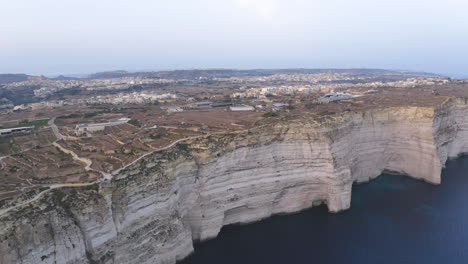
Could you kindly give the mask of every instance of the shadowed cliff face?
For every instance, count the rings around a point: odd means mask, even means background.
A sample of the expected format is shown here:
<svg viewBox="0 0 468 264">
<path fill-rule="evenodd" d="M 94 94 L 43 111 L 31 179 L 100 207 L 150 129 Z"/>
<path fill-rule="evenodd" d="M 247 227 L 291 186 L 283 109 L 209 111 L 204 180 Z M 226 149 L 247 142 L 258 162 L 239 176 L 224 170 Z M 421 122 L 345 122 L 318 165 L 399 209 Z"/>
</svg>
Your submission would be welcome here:
<svg viewBox="0 0 468 264">
<path fill-rule="evenodd" d="M 448 157 L 454 157 L 468 150 L 468 133 L 467 106 L 465 101 L 452 101 L 436 108 L 394 108 L 347 114 L 340 117 L 331 117 L 318 123 L 311 120 L 298 120 L 279 123 L 271 126 L 253 129 L 247 133 L 212 137 L 178 145 L 172 149 L 152 154 L 119 173 L 111 182 L 90 188 L 58 189 L 22 209 L 10 212 L 0 218 L 0 263 L 173 263 L 193 252 L 192 241 L 215 238 L 223 225 L 257 221 L 275 214 L 295 212 L 325 202 L 332 213 L 350 208 L 352 182 L 363 182 L 375 178 L 384 171 L 391 171 L 438 184 L 442 167 Z"/>
</svg>

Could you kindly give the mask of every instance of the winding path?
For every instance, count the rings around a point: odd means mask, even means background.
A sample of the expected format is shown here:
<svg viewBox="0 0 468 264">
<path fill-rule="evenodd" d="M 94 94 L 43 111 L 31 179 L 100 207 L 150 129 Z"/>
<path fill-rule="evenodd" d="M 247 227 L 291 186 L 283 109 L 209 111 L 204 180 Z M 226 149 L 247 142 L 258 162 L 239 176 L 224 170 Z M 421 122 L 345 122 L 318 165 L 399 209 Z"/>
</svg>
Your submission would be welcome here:
<svg viewBox="0 0 468 264">
<path fill-rule="evenodd" d="M 0 210 L 0 216 L 5 214 L 12 210 L 17 209 L 31 203 L 36 201 L 42 197 L 46 193 L 54 189 L 68 187 L 79 187 L 90 186 L 107 180 L 111 180 L 114 175 L 134 164 L 142 159 L 147 156 L 152 154 L 156 152 L 163 151 L 171 148 L 181 142 L 194 139 L 206 137 L 216 134 L 224 134 L 227 132 L 208 134 L 199 136 L 195 136 L 179 139 L 175 141 L 164 147 L 153 150 L 145 154 L 134 160 L 128 164 L 112 172 L 111 174 L 96 170 L 91 168 L 92 161 L 88 159 L 80 157 L 74 152 L 63 147 L 57 143 L 57 141 L 63 139 L 54 123 L 54 119 L 49 123 L 56 134 L 58 140 L 53 143 L 53 145 L 57 147 L 62 151 L 71 155 L 72 155 L 73 159 L 80 161 L 86 164 L 85 169 L 89 171 L 96 171 L 100 173 L 104 177 L 93 182 L 85 183 L 52 184 L 48 185 L 43 185 L 41 186 L 50 188 L 42 191 L 36 195 L 32 198 L 17 205 L 7 208 Z M 239 133 L 247 131 L 242 129 L 242 131 L 230 132 L 233 133 Z M 56 130 L 53 128 L 55 126 Z"/>
<path fill-rule="evenodd" d="M 60 133 L 58 128 L 55 123 L 55 121 L 56 117 L 51 118 L 48 122 L 49 126 L 51 127 L 53 132 L 56 137 L 56 141 L 55 142 L 63 139 L 63 137 Z"/>
<path fill-rule="evenodd" d="M 90 159 L 79 157 L 76 153 L 71 150 L 65 148 L 56 142 L 64 139 L 55 123 L 55 117 L 49 120 L 49 124 L 53 131 L 57 139 L 52 144 L 64 152 L 71 155 L 73 159 L 82 162 L 86 165 L 84 170 L 99 172 L 102 176 L 102 178 L 92 182 L 86 183 L 69 183 L 59 184 L 41 185 L 41 187 L 48 187 L 48 189 L 42 191 L 36 195 L 32 198 L 17 205 L 7 208 L 0 210 L 0 216 L 5 214 L 12 210 L 17 209 L 21 207 L 36 201 L 42 197 L 46 193 L 54 189 L 68 187 L 82 187 L 89 186 L 106 181 L 111 180 L 115 174 L 117 174 L 121 171 L 133 165 L 142 159 L 156 152 L 163 151 L 171 148 L 181 142 L 194 139 L 207 137 L 218 134 L 236 134 L 243 133 L 249 130 L 246 129 L 230 132 L 216 132 L 199 136 L 193 136 L 180 139 L 173 142 L 168 145 L 151 151 L 141 156 L 129 163 L 120 168 L 115 170 L 111 173 L 107 173 L 91 168 L 92 162 Z"/>
</svg>

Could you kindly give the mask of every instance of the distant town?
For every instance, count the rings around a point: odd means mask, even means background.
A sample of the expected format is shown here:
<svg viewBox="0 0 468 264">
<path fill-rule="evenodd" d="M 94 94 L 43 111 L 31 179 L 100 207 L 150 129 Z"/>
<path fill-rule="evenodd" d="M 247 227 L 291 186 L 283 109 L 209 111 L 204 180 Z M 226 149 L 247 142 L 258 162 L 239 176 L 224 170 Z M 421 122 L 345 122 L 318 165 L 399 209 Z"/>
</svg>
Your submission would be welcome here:
<svg viewBox="0 0 468 264">
<path fill-rule="evenodd" d="M 197 90 L 204 86 L 213 87 L 212 91 L 207 91 L 206 99 L 213 100 L 220 99 L 220 95 L 236 100 L 241 99 L 265 99 L 276 96 L 307 95 L 334 92 L 351 92 L 365 88 L 371 90 L 386 88 L 411 88 L 425 86 L 444 85 L 455 81 L 448 78 L 432 76 L 425 76 L 413 77 L 410 73 L 407 79 L 405 74 L 397 78 L 391 74 L 381 76 L 382 81 L 372 75 L 368 76 L 349 73 L 333 72 L 322 72 L 318 73 L 307 73 L 273 74 L 266 76 L 220 77 L 195 76 L 191 79 L 181 78 L 149 78 L 144 75 L 132 77 L 122 77 L 99 79 L 83 79 L 61 80 L 51 79 L 41 76 L 29 76 L 23 81 L 6 83 L 0 86 L 4 93 L 10 91 L 29 91 L 31 97 L 23 103 L 3 97 L 0 103 L 0 109 L 5 111 L 38 110 L 68 105 L 127 104 L 167 103 L 180 101 L 193 102 L 198 99 L 195 94 L 191 94 L 190 89 Z M 387 77 L 388 81 L 383 81 Z M 182 88 L 186 88 L 185 92 Z"/>
</svg>

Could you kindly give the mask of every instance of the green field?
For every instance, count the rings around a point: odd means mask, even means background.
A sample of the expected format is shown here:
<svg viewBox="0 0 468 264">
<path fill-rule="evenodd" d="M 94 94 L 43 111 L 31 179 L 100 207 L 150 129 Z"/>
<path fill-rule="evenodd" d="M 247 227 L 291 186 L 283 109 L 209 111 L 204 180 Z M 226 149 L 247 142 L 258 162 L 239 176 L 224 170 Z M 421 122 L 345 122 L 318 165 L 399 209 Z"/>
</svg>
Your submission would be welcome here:
<svg viewBox="0 0 468 264">
<path fill-rule="evenodd" d="M 1 127 L 2 129 L 7 128 L 24 127 L 32 126 L 37 127 L 43 127 L 48 126 L 48 121 L 51 119 L 45 119 L 41 120 L 35 120 L 31 121 L 27 120 L 24 120 L 20 122 L 16 125 L 15 126 Z"/>
</svg>

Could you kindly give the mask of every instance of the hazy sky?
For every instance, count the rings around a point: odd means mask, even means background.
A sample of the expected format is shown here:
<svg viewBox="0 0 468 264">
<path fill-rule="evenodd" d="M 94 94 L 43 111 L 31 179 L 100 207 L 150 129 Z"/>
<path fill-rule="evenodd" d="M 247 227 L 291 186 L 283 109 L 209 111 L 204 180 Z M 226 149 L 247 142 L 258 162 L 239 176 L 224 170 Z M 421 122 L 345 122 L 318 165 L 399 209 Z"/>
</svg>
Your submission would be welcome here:
<svg viewBox="0 0 468 264">
<path fill-rule="evenodd" d="M 423 70 L 457 76 L 468 76 L 468 0 L 192 0 L 0 0 L 0 73 L 19 72 L 34 74 L 55 74 L 88 73 L 98 71 L 123 69 L 130 70 L 150 70 L 184 68 L 223 68 L 356 67 Z"/>
</svg>

